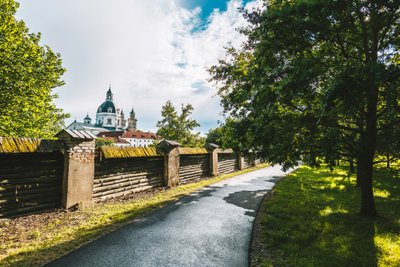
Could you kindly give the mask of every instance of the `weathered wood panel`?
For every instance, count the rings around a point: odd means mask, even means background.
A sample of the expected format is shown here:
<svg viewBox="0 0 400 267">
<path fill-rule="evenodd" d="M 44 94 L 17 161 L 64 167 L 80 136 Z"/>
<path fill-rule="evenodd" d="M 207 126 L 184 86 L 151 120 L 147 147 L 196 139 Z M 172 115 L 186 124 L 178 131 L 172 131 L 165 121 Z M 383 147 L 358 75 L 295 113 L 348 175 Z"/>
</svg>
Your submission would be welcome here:
<svg viewBox="0 0 400 267">
<path fill-rule="evenodd" d="M 230 153 L 220 153 L 222 154 L 218 154 L 218 172 L 221 173 L 229 173 L 235 171 L 239 169 L 239 162 L 238 157 L 236 154 Z"/>
<path fill-rule="evenodd" d="M 96 160 L 95 165 L 95 172 L 93 192 L 93 197 L 95 202 L 103 201 L 111 198 L 115 198 L 146 190 L 153 188 L 162 186 L 163 184 L 164 161 L 163 157 L 136 157 L 134 158 L 117 158 L 105 159 L 102 161 Z"/>
<path fill-rule="evenodd" d="M 58 152 L 52 153 L 26 153 L 0 154 L 0 217 L 4 217 L 17 216 L 50 208 L 60 207 L 61 201 L 61 193 L 63 170 L 64 158 L 62 154 Z"/>
<path fill-rule="evenodd" d="M 210 176 L 210 154 L 194 154 L 192 155 L 180 155 L 180 159 L 179 178 L 181 184 L 183 184 L 198 180 L 205 177 Z"/>
<path fill-rule="evenodd" d="M 245 158 L 244 161 L 243 167 L 244 169 L 252 167 L 252 162 L 251 164 L 250 160 Z"/>
</svg>

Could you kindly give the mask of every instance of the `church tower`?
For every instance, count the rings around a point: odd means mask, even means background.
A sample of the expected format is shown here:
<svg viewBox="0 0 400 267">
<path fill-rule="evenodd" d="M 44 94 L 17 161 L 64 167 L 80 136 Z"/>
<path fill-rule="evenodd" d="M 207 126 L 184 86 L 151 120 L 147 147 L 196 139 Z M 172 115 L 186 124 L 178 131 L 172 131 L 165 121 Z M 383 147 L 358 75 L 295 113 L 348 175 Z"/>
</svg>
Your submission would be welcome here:
<svg viewBox="0 0 400 267">
<path fill-rule="evenodd" d="M 110 84 L 109 89 L 107 92 L 106 97 L 106 101 L 113 101 L 113 93 L 111 91 L 111 86 Z"/>
<path fill-rule="evenodd" d="M 106 99 L 99 107 L 96 114 L 96 126 L 106 128 L 106 129 L 114 131 L 118 127 L 117 120 L 117 115 L 116 108 L 113 102 L 113 95 L 111 89 L 111 84 L 106 94 Z"/>
<path fill-rule="evenodd" d="M 91 123 L 91 119 L 88 114 L 87 115 L 84 119 L 84 124 L 86 125 L 90 125 Z"/>
<path fill-rule="evenodd" d="M 137 120 L 135 116 L 135 113 L 132 107 L 132 111 L 131 109 L 130 115 L 128 119 L 128 125 L 127 130 L 134 131 L 136 130 L 137 124 Z"/>
</svg>

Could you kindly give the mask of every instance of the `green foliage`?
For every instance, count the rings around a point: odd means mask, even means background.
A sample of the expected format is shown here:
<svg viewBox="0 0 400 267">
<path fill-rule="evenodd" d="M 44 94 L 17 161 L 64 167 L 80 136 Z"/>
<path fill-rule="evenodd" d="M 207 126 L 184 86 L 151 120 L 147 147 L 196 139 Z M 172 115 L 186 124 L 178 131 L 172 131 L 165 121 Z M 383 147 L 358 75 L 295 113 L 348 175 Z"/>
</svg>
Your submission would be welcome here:
<svg viewBox="0 0 400 267">
<path fill-rule="evenodd" d="M 400 0 L 372 1 L 319 0 L 303 1 L 264 1 L 264 8 L 245 14 L 251 26 L 241 31 L 248 36 L 248 41 L 241 50 L 228 49 L 226 59 L 210 69 L 213 80 L 219 83 L 219 93 L 226 114 L 236 119 L 247 132 L 245 136 L 235 136 L 240 143 L 249 144 L 249 149 L 257 152 L 259 156 L 273 163 L 280 163 L 287 168 L 303 162 L 316 166 L 324 162 L 331 164 L 338 159 L 350 160 L 355 159 L 359 168 L 363 195 L 361 213 L 372 217 L 375 213 L 372 192 L 372 166 L 378 147 L 383 151 L 389 151 L 391 141 L 400 139 L 399 131 L 388 131 L 400 124 L 400 66 L 398 62 L 400 37 L 397 33 L 400 29 Z"/>
<path fill-rule="evenodd" d="M 222 148 L 231 148 L 235 150 L 235 151 L 246 152 L 247 145 L 242 141 L 246 138 L 242 138 L 247 135 L 245 127 L 241 127 L 241 121 L 236 120 L 231 118 L 229 118 L 218 127 L 209 131 L 206 139 L 206 143 L 213 143 L 218 145 Z M 236 137 L 241 136 L 240 140 Z"/>
<path fill-rule="evenodd" d="M 400 179 L 398 170 L 391 172 L 384 170 L 375 170 L 375 193 L 377 197 L 377 203 L 381 211 L 381 216 L 375 220 L 366 220 L 354 214 L 358 208 L 357 201 L 360 192 L 355 187 L 355 177 L 346 175 L 348 171 L 347 167 L 336 168 L 333 173 L 326 169 L 315 170 L 305 167 L 301 167 L 292 174 L 279 181 L 275 188 L 274 193 L 263 202 L 258 215 L 261 228 L 255 237 L 255 241 L 262 244 L 264 253 L 252 252 L 252 258 L 258 258 L 259 263 L 254 266 L 300 266 L 397 266 L 400 261 L 400 236 L 398 230 L 400 226 L 400 190 L 398 186 Z"/>
<path fill-rule="evenodd" d="M 189 116 L 192 114 L 193 108 L 191 104 L 183 105 L 182 103 L 181 110 L 181 115 L 177 112 L 171 101 L 167 101 L 165 105 L 162 108 L 161 112 L 162 120 L 158 121 L 157 124 L 158 129 L 157 134 L 164 139 L 171 140 L 179 142 L 182 146 L 193 147 L 203 147 L 205 144 L 205 138 L 201 137 L 199 133 L 193 133 L 193 129 L 199 126 L 196 120 L 193 119 Z"/>
<path fill-rule="evenodd" d="M 113 146 L 116 144 L 111 140 L 110 140 L 102 138 L 99 138 L 95 139 L 95 147 L 98 148 L 104 146 Z"/>
<path fill-rule="evenodd" d="M 63 81 L 60 80 L 62 75 L 65 71 L 61 64 L 61 59 L 59 54 L 55 54 L 49 47 L 40 45 L 40 34 L 34 34 L 29 32 L 23 21 L 19 21 L 15 19 L 15 13 L 18 7 L 18 3 L 13 0 L 5 0 L 0 2 L 0 118 L 0 136 L 25 137 L 38 137 L 47 138 L 51 137 L 64 126 L 64 119 L 69 116 L 56 107 L 53 101 L 58 96 L 51 92 L 53 88 L 63 85 Z"/>
<path fill-rule="evenodd" d="M 218 145 L 221 147 L 223 147 L 225 143 L 224 140 L 224 131 L 223 126 L 219 126 L 219 127 L 212 129 L 211 128 L 207 134 L 206 141 L 206 143 L 213 143 Z"/>
</svg>

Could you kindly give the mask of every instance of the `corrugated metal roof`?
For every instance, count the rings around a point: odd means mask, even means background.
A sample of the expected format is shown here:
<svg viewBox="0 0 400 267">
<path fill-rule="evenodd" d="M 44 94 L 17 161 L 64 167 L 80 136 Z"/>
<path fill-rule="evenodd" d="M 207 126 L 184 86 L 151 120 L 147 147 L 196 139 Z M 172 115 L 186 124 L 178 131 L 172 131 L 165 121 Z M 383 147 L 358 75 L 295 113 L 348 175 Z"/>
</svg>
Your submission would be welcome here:
<svg viewBox="0 0 400 267">
<path fill-rule="evenodd" d="M 81 130 L 74 130 L 64 129 L 55 136 L 58 136 L 64 131 L 73 138 L 78 139 L 88 140 L 92 140 L 97 138 L 94 134 L 89 131 Z"/>
</svg>

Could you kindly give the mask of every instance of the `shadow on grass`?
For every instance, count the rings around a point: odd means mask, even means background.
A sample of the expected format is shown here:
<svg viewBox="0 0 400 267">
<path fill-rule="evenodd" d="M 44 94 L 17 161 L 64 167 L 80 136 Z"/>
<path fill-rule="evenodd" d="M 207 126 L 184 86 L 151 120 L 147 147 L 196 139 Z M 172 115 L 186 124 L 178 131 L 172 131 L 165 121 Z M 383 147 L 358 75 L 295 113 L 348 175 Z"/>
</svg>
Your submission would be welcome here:
<svg viewBox="0 0 400 267">
<path fill-rule="evenodd" d="M 380 216 L 375 219 L 365 219 L 358 215 L 360 199 L 359 189 L 355 187 L 355 177 L 348 177 L 346 167 L 337 168 L 332 174 L 329 170 L 314 170 L 304 167 L 296 170 L 295 175 L 290 175 L 278 183 L 273 196 L 263 203 L 260 214 L 261 231 L 257 237 L 267 251 L 268 255 L 255 252 L 253 256 L 262 259 L 263 266 L 271 265 L 276 266 L 377 266 L 382 253 L 381 249 L 376 247 L 375 238 L 378 234 L 398 234 L 400 216 L 399 187 L 395 185 L 399 183 L 398 174 L 389 176 L 387 171 L 377 170 L 374 174 L 374 186 L 376 190 L 376 203 Z"/>
</svg>

